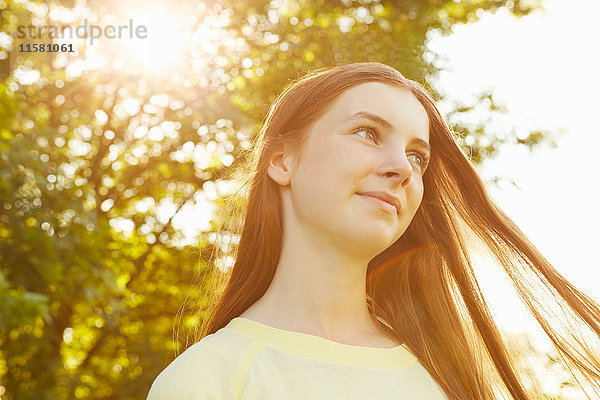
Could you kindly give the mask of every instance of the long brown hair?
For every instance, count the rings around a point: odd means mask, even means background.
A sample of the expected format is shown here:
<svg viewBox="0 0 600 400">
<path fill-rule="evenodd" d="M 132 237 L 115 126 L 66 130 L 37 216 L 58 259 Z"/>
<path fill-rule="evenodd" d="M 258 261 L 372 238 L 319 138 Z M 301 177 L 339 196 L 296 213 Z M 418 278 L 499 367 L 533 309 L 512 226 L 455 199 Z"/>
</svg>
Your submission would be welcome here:
<svg viewBox="0 0 600 400">
<path fill-rule="evenodd" d="M 478 238 L 491 252 L 511 280 L 519 296 L 556 347 L 575 376 L 586 380 L 596 391 L 600 381 L 600 361 L 588 343 L 589 337 L 600 338 L 600 307 L 592 298 L 580 291 L 559 274 L 519 229 L 490 198 L 476 170 L 454 139 L 454 133 L 441 115 L 427 91 L 421 84 L 406 78 L 392 67 L 376 62 L 362 62 L 314 70 L 290 83 L 272 104 L 250 154 L 243 181 L 244 195 L 238 196 L 239 222 L 242 226 L 234 266 L 223 273 L 221 268 L 212 270 L 215 301 L 207 306 L 200 316 L 203 322 L 195 340 L 216 332 L 262 297 L 272 281 L 282 248 L 282 207 L 277 184 L 267 176 L 267 165 L 273 150 L 285 142 L 299 151 L 312 125 L 344 91 L 365 82 L 380 82 L 410 90 L 428 112 L 430 128 L 431 162 L 423 177 L 424 195 L 421 205 L 404 234 L 392 245 L 369 262 L 367 272 L 367 302 L 370 312 L 389 326 L 398 340 L 404 343 L 440 385 L 450 399 L 493 399 L 506 392 L 516 399 L 531 398 L 485 301 L 472 267 L 468 238 Z M 575 334 L 586 328 L 589 336 Z"/>
</svg>

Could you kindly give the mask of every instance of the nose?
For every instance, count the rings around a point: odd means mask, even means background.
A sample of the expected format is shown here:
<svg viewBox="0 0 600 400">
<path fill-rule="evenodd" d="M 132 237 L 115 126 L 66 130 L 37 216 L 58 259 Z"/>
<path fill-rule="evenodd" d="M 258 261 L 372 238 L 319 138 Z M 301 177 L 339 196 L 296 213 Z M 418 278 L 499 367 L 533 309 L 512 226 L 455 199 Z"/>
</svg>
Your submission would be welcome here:
<svg viewBox="0 0 600 400">
<path fill-rule="evenodd" d="M 409 184 L 411 177 L 414 172 L 412 166 L 404 152 L 397 152 L 397 151 L 384 158 L 386 161 L 381 165 L 380 174 L 389 179 L 393 179 L 396 184 L 400 183 L 403 187 Z"/>
</svg>

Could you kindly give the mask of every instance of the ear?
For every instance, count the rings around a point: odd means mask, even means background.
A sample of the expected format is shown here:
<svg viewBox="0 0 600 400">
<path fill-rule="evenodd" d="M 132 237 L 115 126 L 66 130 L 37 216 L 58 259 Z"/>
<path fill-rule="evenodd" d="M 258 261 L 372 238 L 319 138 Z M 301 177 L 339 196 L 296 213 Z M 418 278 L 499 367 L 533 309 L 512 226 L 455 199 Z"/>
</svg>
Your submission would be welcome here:
<svg viewBox="0 0 600 400">
<path fill-rule="evenodd" d="M 291 174 L 294 164 L 294 160 L 293 156 L 289 150 L 289 146 L 281 145 L 278 149 L 273 152 L 269 160 L 267 172 L 270 177 L 277 183 L 283 186 L 289 185 L 291 180 Z"/>
</svg>

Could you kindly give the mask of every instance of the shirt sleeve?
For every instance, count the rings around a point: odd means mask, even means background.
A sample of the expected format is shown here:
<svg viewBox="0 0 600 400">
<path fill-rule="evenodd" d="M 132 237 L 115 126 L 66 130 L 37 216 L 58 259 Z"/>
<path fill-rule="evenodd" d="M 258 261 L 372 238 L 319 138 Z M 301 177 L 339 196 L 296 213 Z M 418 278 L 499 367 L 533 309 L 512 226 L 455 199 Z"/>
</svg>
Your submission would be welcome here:
<svg viewBox="0 0 600 400">
<path fill-rule="evenodd" d="M 145 400 L 224 400 L 233 399 L 232 387 L 237 367 L 235 360 L 227 359 L 227 352 L 220 352 L 218 344 L 211 340 L 206 340 L 194 344 L 179 356 L 160 373 L 154 381 Z"/>
</svg>

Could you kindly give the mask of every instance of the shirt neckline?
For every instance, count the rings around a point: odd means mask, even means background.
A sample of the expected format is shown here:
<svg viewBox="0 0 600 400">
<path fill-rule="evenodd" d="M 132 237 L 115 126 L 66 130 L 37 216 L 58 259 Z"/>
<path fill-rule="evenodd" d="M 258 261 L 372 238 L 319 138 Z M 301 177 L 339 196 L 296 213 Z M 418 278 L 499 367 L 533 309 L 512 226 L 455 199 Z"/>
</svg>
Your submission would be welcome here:
<svg viewBox="0 0 600 400">
<path fill-rule="evenodd" d="M 234 317 L 223 329 L 235 330 L 240 333 L 259 338 L 265 341 L 283 348 L 315 358 L 352 364 L 390 366 L 403 366 L 411 364 L 417 360 L 404 344 L 389 348 L 383 348 L 353 345 L 341 343 L 310 334 L 291 331 L 277 328 L 243 317 Z"/>
</svg>

